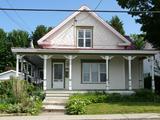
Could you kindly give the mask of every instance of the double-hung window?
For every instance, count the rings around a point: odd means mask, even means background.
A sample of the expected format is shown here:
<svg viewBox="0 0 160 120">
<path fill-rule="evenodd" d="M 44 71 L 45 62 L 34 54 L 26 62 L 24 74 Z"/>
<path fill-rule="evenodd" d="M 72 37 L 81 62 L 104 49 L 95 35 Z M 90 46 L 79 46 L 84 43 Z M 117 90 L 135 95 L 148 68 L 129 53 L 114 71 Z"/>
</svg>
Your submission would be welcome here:
<svg viewBox="0 0 160 120">
<path fill-rule="evenodd" d="M 78 28 L 77 31 L 77 41 L 78 45 L 76 46 L 80 47 L 85 48 L 90 48 L 92 45 L 92 28 Z"/>
<path fill-rule="evenodd" d="M 83 62 L 82 65 L 82 83 L 105 83 L 106 81 L 106 64 L 104 63 L 87 63 Z"/>
</svg>

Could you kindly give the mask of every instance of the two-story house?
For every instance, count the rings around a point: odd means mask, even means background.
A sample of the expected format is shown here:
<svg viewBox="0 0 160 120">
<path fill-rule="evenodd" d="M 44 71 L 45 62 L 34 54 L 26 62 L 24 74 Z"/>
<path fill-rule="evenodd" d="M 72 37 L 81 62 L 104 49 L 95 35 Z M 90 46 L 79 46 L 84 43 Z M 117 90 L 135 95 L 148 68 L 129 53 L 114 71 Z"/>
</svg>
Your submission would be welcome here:
<svg viewBox="0 0 160 120">
<path fill-rule="evenodd" d="M 13 48 L 12 51 L 16 54 L 17 58 L 17 65 L 16 69 L 17 73 L 17 77 L 20 70 L 19 60 L 20 62 L 22 58 L 31 63 L 35 66 L 32 72 L 38 76 L 41 75 L 43 78 L 43 86 L 44 90 L 66 90 L 77 91 L 94 90 L 117 91 L 131 91 L 135 89 L 139 89 L 144 87 L 143 76 L 143 60 L 147 57 L 151 57 L 152 61 L 154 61 L 154 55 L 158 52 L 153 50 L 138 50 L 128 49 L 131 45 L 130 41 L 118 32 L 105 21 L 100 18 L 96 13 L 87 11 L 91 10 L 86 6 L 82 6 L 79 10 L 71 15 L 57 26 L 41 38 L 37 43 L 42 47 L 38 49 L 34 48 Z M 152 70 L 152 88 L 154 91 L 154 71 Z M 38 74 L 38 69 L 42 69 L 40 71 L 44 75 Z M 152 69 L 154 69 L 154 64 L 152 64 Z"/>
</svg>

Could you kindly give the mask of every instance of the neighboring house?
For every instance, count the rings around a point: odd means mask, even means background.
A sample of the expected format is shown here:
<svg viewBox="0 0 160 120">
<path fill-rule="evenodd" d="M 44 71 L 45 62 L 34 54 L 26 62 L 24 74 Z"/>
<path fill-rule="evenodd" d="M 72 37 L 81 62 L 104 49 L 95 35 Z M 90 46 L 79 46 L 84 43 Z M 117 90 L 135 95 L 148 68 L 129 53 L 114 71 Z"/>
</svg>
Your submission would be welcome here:
<svg viewBox="0 0 160 120">
<path fill-rule="evenodd" d="M 0 73 L 0 80 L 9 80 L 11 76 L 16 77 L 16 71 L 14 70 L 10 70 Z M 21 79 L 23 79 L 24 78 L 23 73 L 21 73 L 19 72 L 18 74 Z"/>
<path fill-rule="evenodd" d="M 147 77 L 152 75 L 152 68 L 151 70 L 152 66 L 152 61 L 150 57 L 146 57 L 148 58 L 144 60 L 144 77 Z M 154 57 L 155 60 L 154 65 L 154 72 L 156 76 L 160 76 L 160 53 L 157 53 Z M 151 44 L 147 42 L 145 46 L 145 49 L 155 49 Z"/>
<path fill-rule="evenodd" d="M 35 74 L 43 76 L 43 86 L 44 90 L 80 90 L 95 90 L 118 91 L 131 91 L 135 89 L 139 89 L 144 87 L 143 76 L 143 60 L 147 57 L 151 57 L 153 62 L 154 55 L 157 54 L 157 51 L 151 50 L 137 50 L 129 49 L 132 43 L 128 40 L 103 20 L 94 12 L 84 12 L 91 9 L 83 5 L 79 10 L 84 11 L 83 13 L 79 11 L 74 13 L 40 39 L 38 43 L 41 48 L 13 48 L 12 50 L 17 56 L 17 75 L 18 77 L 19 65 L 19 60 L 23 58 L 38 68 L 35 70 Z M 152 77 L 152 87 L 153 91 L 155 89 L 154 84 L 154 77 Z M 43 74 L 39 74 L 38 69 L 43 70 Z M 155 74 L 152 71 L 152 76 Z"/>
<path fill-rule="evenodd" d="M 152 62 L 150 58 L 146 59 L 144 61 L 144 73 L 145 77 L 150 76 L 151 76 L 152 72 L 151 70 L 152 64 Z M 154 65 L 155 67 L 154 71 L 156 76 L 160 76 L 160 54 L 159 53 L 155 55 L 155 61 Z"/>
</svg>

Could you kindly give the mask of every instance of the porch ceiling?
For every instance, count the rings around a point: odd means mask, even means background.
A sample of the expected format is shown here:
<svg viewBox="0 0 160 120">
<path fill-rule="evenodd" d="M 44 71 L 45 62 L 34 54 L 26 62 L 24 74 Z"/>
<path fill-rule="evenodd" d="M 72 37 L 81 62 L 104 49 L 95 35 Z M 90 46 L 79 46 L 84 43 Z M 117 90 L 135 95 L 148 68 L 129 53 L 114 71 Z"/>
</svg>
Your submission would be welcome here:
<svg viewBox="0 0 160 120">
<path fill-rule="evenodd" d="M 39 66 L 37 67 L 42 68 L 43 66 L 43 59 L 42 59 L 38 56 L 24 56 L 24 59 L 36 66 Z"/>
<path fill-rule="evenodd" d="M 159 51 L 153 50 L 125 50 L 109 49 L 43 49 L 27 48 L 12 48 L 12 52 L 18 54 L 82 54 L 97 55 L 143 55 L 147 56 L 154 55 L 158 53 L 159 53 Z"/>
</svg>

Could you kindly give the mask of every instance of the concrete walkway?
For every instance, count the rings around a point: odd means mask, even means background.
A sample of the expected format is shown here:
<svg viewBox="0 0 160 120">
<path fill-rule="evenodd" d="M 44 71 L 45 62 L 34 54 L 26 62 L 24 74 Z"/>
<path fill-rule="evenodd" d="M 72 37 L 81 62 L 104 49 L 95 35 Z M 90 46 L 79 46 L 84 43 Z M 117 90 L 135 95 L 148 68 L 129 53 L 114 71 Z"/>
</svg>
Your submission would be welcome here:
<svg viewBox="0 0 160 120">
<path fill-rule="evenodd" d="M 49 115 L 33 116 L 16 116 L 4 117 L 0 117 L 0 120 L 160 120 L 160 114 L 156 113 L 145 113 L 141 114 L 118 114 L 102 115 L 54 115 L 56 114 L 52 115 L 51 114 Z"/>
</svg>

